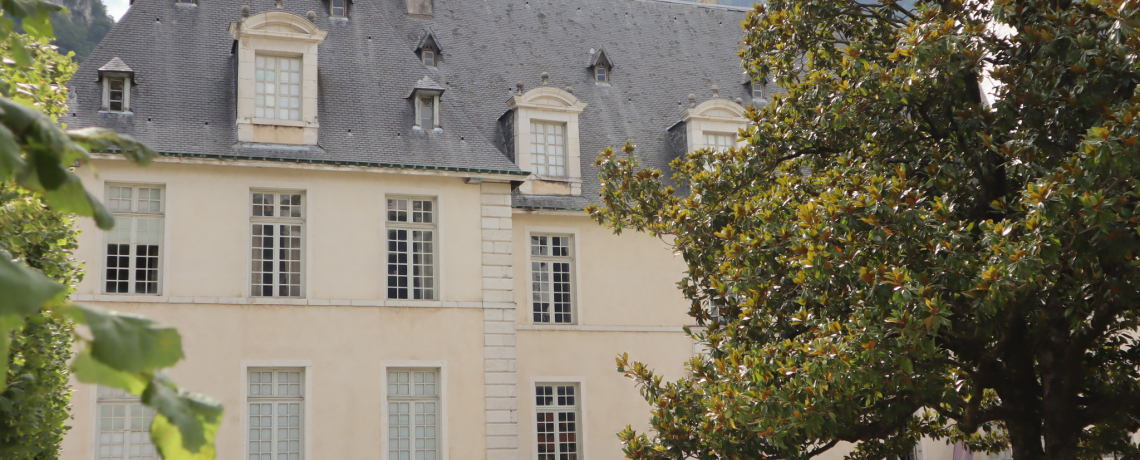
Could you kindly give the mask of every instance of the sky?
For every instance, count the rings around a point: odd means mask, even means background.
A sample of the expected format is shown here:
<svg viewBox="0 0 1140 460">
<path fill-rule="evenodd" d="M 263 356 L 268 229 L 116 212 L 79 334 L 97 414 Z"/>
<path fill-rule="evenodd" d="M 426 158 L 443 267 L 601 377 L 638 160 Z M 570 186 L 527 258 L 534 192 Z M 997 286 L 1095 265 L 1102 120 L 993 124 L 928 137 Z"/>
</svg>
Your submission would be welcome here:
<svg viewBox="0 0 1140 460">
<path fill-rule="evenodd" d="M 129 0 L 103 0 L 108 13 L 117 21 L 125 13 L 129 6 Z"/>
</svg>

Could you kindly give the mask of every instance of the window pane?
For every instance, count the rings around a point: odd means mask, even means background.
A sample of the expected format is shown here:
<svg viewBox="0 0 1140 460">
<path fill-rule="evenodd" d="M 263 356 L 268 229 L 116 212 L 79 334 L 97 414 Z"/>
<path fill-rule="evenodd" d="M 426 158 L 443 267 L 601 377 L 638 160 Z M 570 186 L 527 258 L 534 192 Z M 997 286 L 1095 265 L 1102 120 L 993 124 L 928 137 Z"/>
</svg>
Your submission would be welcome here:
<svg viewBox="0 0 1140 460">
<path fill-rule="evenodd" d="M 566 176 L 565 162 L 564 124 L 532 121 L 531 134 L 531 170 L 536 174 L 550 176 Z"/>
</svg>

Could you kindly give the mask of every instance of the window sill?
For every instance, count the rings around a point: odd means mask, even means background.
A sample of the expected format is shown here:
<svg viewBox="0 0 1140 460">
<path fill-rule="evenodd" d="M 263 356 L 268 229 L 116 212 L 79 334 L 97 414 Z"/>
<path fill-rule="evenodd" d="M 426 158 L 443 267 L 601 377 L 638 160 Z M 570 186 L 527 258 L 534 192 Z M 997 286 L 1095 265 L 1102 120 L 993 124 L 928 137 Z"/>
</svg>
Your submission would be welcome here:
<svg viewBox="0 0 1140 460">
<path fill-rule="evenodd" d="M 539 331 L 566 331 L 589 332 L 684 332 L 681 326 L 627 326 L 605 325 L 592 326 L 578 325 L 527 324 L 521 324 L 516 326 L 516 330 Z"/>
<path fill-rule="evenodd" d="M 152 304 L 211 304 L 234 305 L 283 305 L 328 306 L 377 307 L 443 308 L 464 308 L 479 309 L 484 308 L 483 302 L 425 301 L 417 300 L 359 299 L 315 299 L 293 298 L 252 297 L 169 296 L 155 295 L 145 295 L 73 294 L 72 301 L 79 302 L 147 303 Z"/>
<path fill-rule="evenodd" d="M 573 183 L 581 183 L 583 179 L 575 177 L 555 176 L 547 176 L 535 174 L 531 174 L 530 178 L 534 179 L 548 182 Z"/>
<path fill-rule="evenodd" d="M 102 109 L 97 112 L 101 114 L 124 115 L 133 115 L 133 112 L 128 110 L 120 111 L 114 111 Z"/>
<path fill-rule="evenodd" d="M 300 120 L 286 120 L 262 118 L 252 118 L 250 123 L 257 125 L 271 125 L 291 127 L 307 127 L 308 123 Z"/>
</svg>

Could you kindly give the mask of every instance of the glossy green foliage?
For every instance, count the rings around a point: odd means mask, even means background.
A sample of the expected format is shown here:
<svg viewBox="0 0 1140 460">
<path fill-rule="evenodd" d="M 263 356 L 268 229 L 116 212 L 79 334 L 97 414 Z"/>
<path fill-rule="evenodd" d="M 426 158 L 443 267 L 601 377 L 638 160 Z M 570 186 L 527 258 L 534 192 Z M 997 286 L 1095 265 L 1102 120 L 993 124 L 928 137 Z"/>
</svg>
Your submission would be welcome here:
<svg viewBox="0 0 1140 460">
<path fill-rule="evenodd" d="M 163 458 L 205 460 L 214 458 L 213 438 L 221 422 L 222 407 L 216 401 L 180 390 L 160 372 L 184 357 L 179 332 L 144 318 L 68 303 L 68 286 L 79 275 L 68 257 L 75 244 L 69 214 L 93 217 L 100 228 L 111 229 L 116 222 L 100 201 L 87 191 L 71 169 L 89 160 L 90 151 L 114 151 L 143 166 L 156 154 L 130 137 L 109 130 L 93 128 L 65 131 L 56 121 L 65 109 L 62 87 L 75 68 L 69 58 L 61 56 L 48 43 L 53 33 L 48 14 L 62 10 L 57 6 L 36 0 L 0 0 L 3 13 L 20 20 L 27 35 L 13 34 L 13 20 L 0 16 L 0 57 L 4 66 L 0 81 L 0 205 L 5 206 L 0 215 L 0 361 L 8 363 L 8 377 L 0 392 L 0 458 L 53 458 L 61 440 L 67 402 L 61 391 L 68 379 L 64 366 L 72 338 L 84 344 L 70 367 L 80 381 L 123 388 L 142 397 L 142 402 L 157 411 L 150 435 Z M 70 322 L 87 325 L 90 334 L 73 334 Z"/>
<path fill-rule="evenodd" d="M 11 337 L 11 350 L 7 363 L 6 388 L 0 394 L 0 458 L 15 460 L 52 459 L 57 457 L 69 414 L 69 374 L 67 364 L 70 355 L 72 323 L 45 313 L 31 315 Z M 64 285 L 72 285 L 82 278 L 82 271 L 70 256 L 76 245 L 76 232 L 72 226 L 73 221 L 64 214 L 46 209 L 42 202 L 30 194 L 0 183 L 0 249 Z"/>
<path fill-rule="evenodd" d="M 693 334 L 710 345 L 709 357 L 690 361 L 692 376 L 667 383 L 643 365 L 620 357 L 618 367 L 636 380 L 652 407 L 652 437 L 627 430 L 621 434 L 629 458 L 809 458 L 844 441 L 857 443 L 853 459 L 894 458 L 910 450 L 920 436 L 963 442 L 976 451 L 1012 447 L 1015 459 L 1099 459 L 1104 454 L 1140 455 L 1130 435 L 1140 429 L 1140 349 L 1128 346 L 1138 325 L 1140 257 L 1140 127 L 1138 6 L 1135 2 L 1022 0 L 919 2 L 915 10 L 884 3 L 832 0 L 771 0 L 746 17 L 742 59 L 754 79 L 772 79 L 785 89 L 765 107 L 750 111 L 745 148 L 691 153 L 673 163 L 675 180 L 688 188 L 683 197 L 661 183 L 660 172 L 641 168 L 632 156 L 607 150 L 600 158 L 603 206 L 590 212 L 605 225 L 669 235 L 689 267 L 680 287 L 692 303 L 691 313 L 707 330 Z"/>
</svg>

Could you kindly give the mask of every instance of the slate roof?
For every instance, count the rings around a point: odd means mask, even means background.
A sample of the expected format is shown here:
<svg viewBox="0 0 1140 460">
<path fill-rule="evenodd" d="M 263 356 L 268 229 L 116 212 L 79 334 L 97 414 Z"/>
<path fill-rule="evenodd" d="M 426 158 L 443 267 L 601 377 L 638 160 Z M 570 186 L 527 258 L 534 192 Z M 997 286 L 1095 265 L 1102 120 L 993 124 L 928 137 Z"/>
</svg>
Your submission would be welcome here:
<svg viewBox="0 0 1140 460">
<path fill-rule="evenodd" d="M 130 73 L 134 71 L 128 66 L 118 57 L 114 57 L 104 65 L 97 70 L 103 72 L 117 72 Z"/>
<path fill-rule="evenodd" d="M 719 85 L 721 97 L 751 102 L 738 59 L 743 9 L 641 0 L 434 0 L 434 16 L 406 15 L 405 0 L 357 0 L 349 5 L 348 20 L 329 18 L 327 0 L 283 0 L 283 10 L 303 17 L 316 11 L 316 26 L 330 32 L 319 48 L 318 147 L 308 148 L 237 143 L 236 127 L 236 61 L 228 25 L 241 19 L 242 5 L 249 5 L 252 14 L 275 10 L 274 0 L 199 0 L 197 5 L 175 4 L 174 0 L 137 0 L 92 53 L 69 84 L 77 99 L 66 122 L 70 127 L 105 126 L 133 135 L 165 154 L 436 169 L 522 173 L 499 148 L 500 119 L 519 81 L 529 90 L 541 86 L 540 74 L 549 73 L 549 85 L 572 90 L 588 106 L 580 116 L 583 197 L 515 197 L 517 208 L 579 208 L 597 200 L 599 188 L 594 160 L 598 151 L 633 140 L 643 164 L 665 170 L 672 157 L 664 135 L 688 105 L 688 94 L 696 94 L 698 103 L 713 97 L 709 87 Z M 130 115 L 98 113 L 101 95 L 96 66 L 118 57 L 134 69 Z M 413 130 L 414 106 L 407 93 L 424 76 L 445 89 L 440 108 L 442 132 Z M 591 49 L 601 49 L 623 65 L 612 72 L 610 84 L 595 84 L 587 67 Z M 447 47 L 435 67 L 425 67 L 414 53 L 427 31 Z"/>
</svg>

